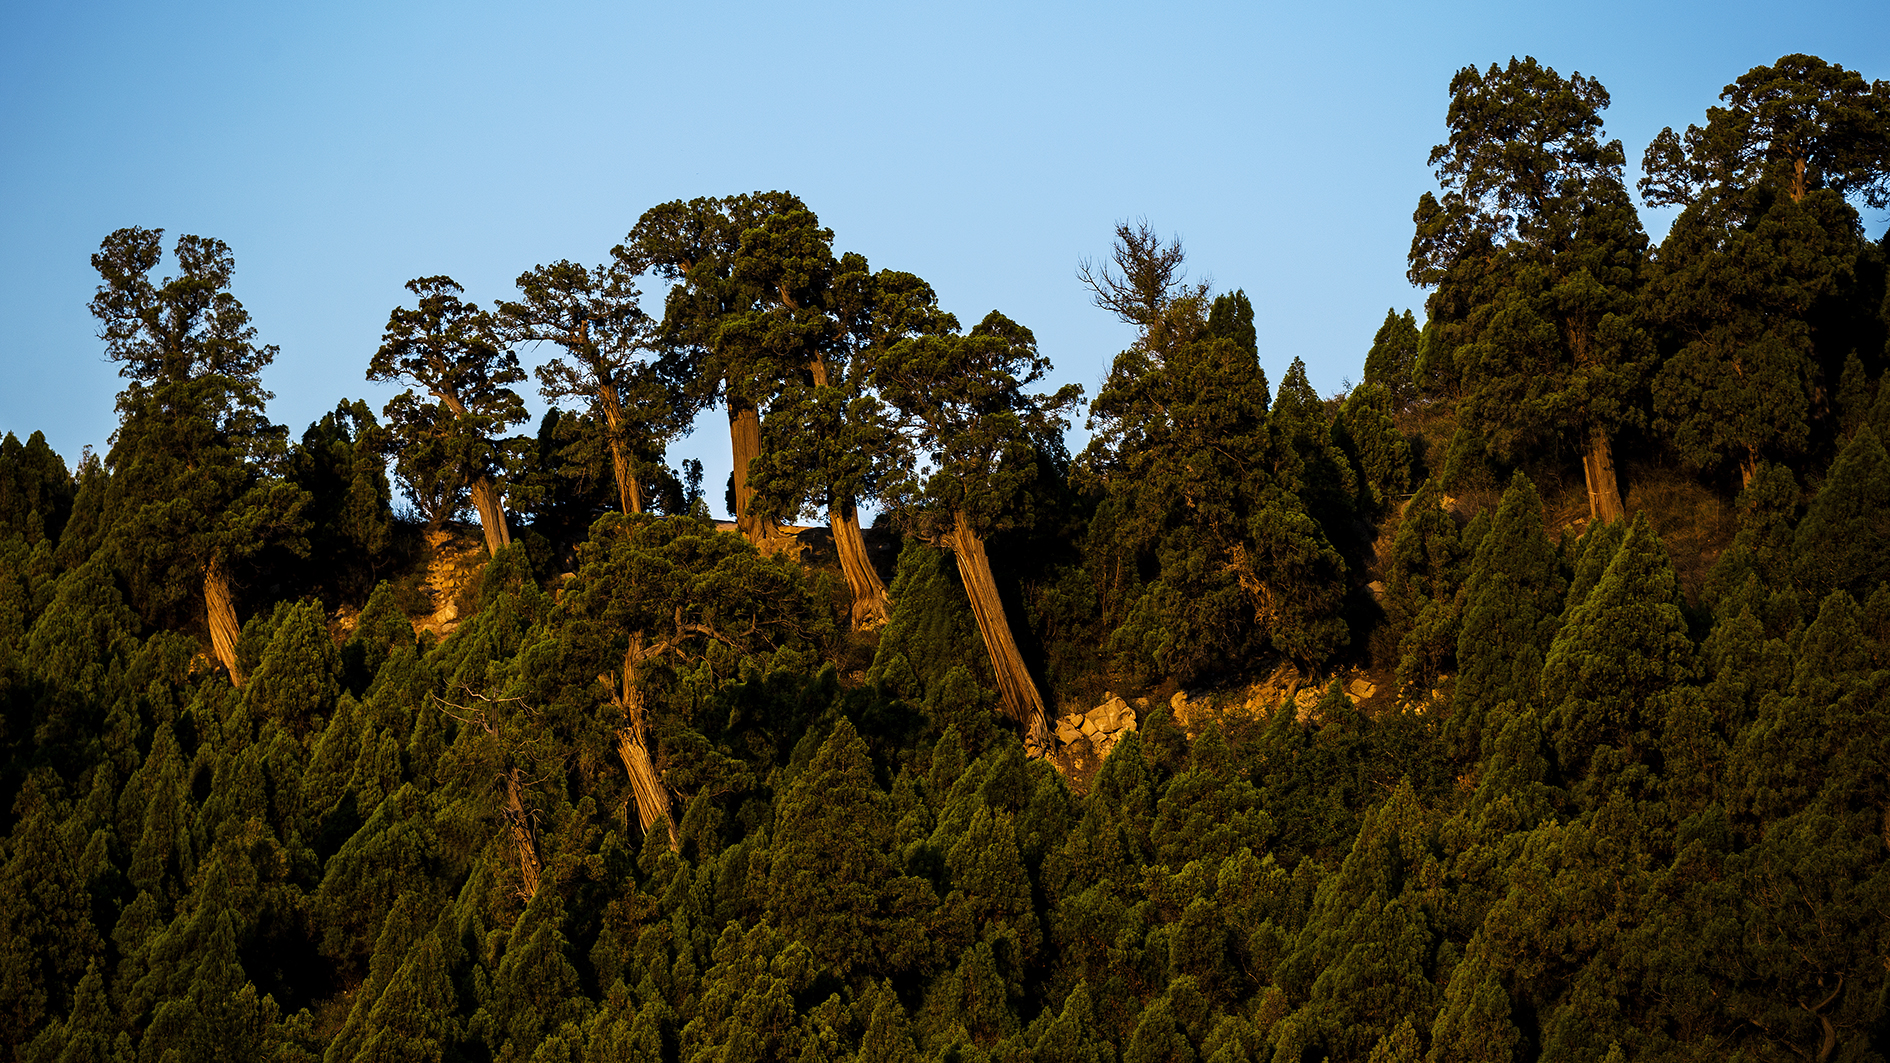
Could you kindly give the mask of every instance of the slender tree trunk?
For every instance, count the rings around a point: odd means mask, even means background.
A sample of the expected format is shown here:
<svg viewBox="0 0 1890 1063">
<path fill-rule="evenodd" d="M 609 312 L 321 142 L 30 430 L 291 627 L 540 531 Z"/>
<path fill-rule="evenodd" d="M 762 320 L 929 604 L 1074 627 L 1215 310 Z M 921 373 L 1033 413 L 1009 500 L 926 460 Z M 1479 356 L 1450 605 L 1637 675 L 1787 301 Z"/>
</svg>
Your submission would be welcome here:
<svg viewBox="0 0 1890 1063">
<path fill-rule="evenodd" d="M 1590 430 L 1587 450 L 1584 454 L 1584 468 L 1592 519 L 1605 523 L 1623 517 L 1624 509 L 1616 478 L 1610 441 L 1605 430 L 1598 427 Z"/>
<path fill-rule="evenodd" d="M 837 554 L 853 599 L 851 618 L 855 630 L 870 630 L 884 625 L 889 620 L 889 607 L 885 585 L 869 560 L 860 525 L 857 509 L 849 499 L 829 504 L 829 517 Z"/>
<path fill-rule="evenodd" d="M 528 901 L 534 897 L 540 880 L 542 866 L 536 847 L 530 816 L 524 807 L 521 796 L 520 771 L 515 765 L 504 773 L 507 795 L 503 815 L 518 856 L 521 876 L 520 896 Z"/>
<path fill-rule="evenodd" d="M 498 489 L 489 477 L 482 476 L 472 484 L 471 495 L 479 516 L 489 555 L 495 555 L 503 548 L 512 543 Z"/>
<path fill-rule="evenodd" d="M 1025 726 L 1027 745 L 1039 750 L 1051 747 L 1044 703 L 1019 653 L 1006 618 L 981 538 L 976 534 L 962 510 L 956 513 L 951 545 L 981 635 L 990 658 L 997 681 L 1001 703 L 1005 713 Z"/>
<path fill-rule="evenodd" d="M 213 557 L 204 570 L 203 584 L 207 623 L 214 653 L 226 669 L 234 686 L 240 688 L 246 679 L 237 661 L 236 648 L 240 627 L 233 605 L 233 597 L 227 570 L 221 558 Z"/>
<path fill-rule="evenodd" d="M 617 749 L 630 780 L 641 829 L 646 835 L 659 818 L 667 822 L 671 851 L 680 849 L 674 821 L 674 804 L 669 790 L 661 780 L 649 754 L 646 711 L 641 691 L 635 683 L 635 674 L 644 657 L 644 639 L 641 631 L 632 635 L 624 661 L 619 705 L 624 714 L 624 722 L 616 731 Z"/>
<path fill-rule="evenodd" d="M 1742 489 L 1749 486 L 1756 473 L 1759 459 L 1756 448 L 1747 447 L 1747 452 L 1740 464 L 1740 469 L 1742 477 Z"/>
<path fill-rule="evenodd" d="M 618 488 L 621 512 L 628 514 L 644 512 L 641 485 L 634 473 L 634 466 L 622 435 L 622 410 L 615 387 L 606 387 L 599 391 L 599 403 L 603 411 L 609 435 L 609 444 L 614 478 Z"/>
</svg>

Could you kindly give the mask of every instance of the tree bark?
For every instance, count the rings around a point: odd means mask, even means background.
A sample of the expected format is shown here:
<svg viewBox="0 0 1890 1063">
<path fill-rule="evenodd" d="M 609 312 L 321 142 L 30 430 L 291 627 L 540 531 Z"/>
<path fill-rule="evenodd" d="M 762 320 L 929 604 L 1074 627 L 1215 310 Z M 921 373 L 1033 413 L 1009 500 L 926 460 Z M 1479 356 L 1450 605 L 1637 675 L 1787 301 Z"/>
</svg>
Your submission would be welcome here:
<svg viewBox="0 0 1890 1063">
<path fill-rule="evenodd" d="M 636 670 L 646 656 L 642 631 L 632 635 L 625 657 L 618 702 L 625 719 L 616 732 L 617 749 L 630 780 L 641 830 L 645 835 L 660 818 L 667 822 L 671 851 L 679 851 L 679 842 L 675 830 L 673 798 L 654 766 L 648 747 L 647 718 L 642 693 L 635 680 Z"/>
<path fill-rule="evenodd" d="M 748 482 L 749 463 L 760 453 L 760 431 L 758 411 L 753 405 L 731 399 L 729 405 L 734 490 L 736 505 L 735 519 L 739 532 L 762 553 L 778 553 L 793 540 L 777 524 L 755 513 L 753 503 L 755 492 Z"/>
<path fill-rule="evenodd" d="M 233 598 L 227 571 L 221 558 L 214 558 L 205 566 L 203 579 L 207 623 L 214 653 L 228 673 L 235 687 L 240 688 L 246 679 L 237 661 L 236 648 L 240 628 L 233 605 Z"/>
<path fill-rule="evenodd" d="M 837 554 L 852 596 L 851 620 L 854 629 L 864 631 L 883 626 L 889 620 L 889 607 L 885 585 L 870 562 L 860 526 L 857 509 L 849 499 L 829 504 L 829 517 Z"/>
<path fill-rule="evenodd" d="M 643 513 L 644 507 L 641 486 L 634 473 L 634 466 L 622 436 L 622 410 L 615 387 L 606 387 L 599 390 L 599 402 L 604 414 L 609 435 L 609 444 L 614 476 L 618 489 L 621 512 L 626 514 Z"/>
<path fill-rule="evenodd" d="M 521 877 L 520 896 L 528 901 L 534 897 L 539 884 L 542 864 L 536 850 L 535 837 L 530 816 L 522 802 L 519 769 L 514 765 L 504 773 L 507 795 L 503 815 L 518 855 Z"/>
<path fill-rule="evenodd" d="M 482 476 L 471 485 L 471 495 L 479 516 L 489 555 L 495 555 L 503 548 L 511 543 L 505 515 L 497 487 L 489 477 Z"/>
<path fill-rule="evenodd" d="M 1038 751 L 1051 747 L 1044 703 L 1017 649 L 993 578 L 984 546 L 963 511 L 955 513 L 951 544 L 970 603 L 996 677 L 1001 704 L 1006 714 L 1024 725 L 1027 745 Z"/>
<path fill-rule="evenodd" d="M 1623 517 L 1624 509 L 1617 482 L 1610 441 L 1605 430 L 1598 427 L 1590 430 L 1588 444 L 1584 454 L 1584 469 L 1592 519 L 1605 523 Z"/>
</svg>

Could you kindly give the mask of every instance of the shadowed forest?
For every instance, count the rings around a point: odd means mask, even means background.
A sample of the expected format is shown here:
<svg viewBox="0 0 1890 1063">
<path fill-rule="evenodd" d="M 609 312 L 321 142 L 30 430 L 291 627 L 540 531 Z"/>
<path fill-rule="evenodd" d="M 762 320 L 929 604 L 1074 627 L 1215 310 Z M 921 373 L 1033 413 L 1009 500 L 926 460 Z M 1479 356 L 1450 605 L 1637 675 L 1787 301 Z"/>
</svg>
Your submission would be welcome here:
<svg viewBox="0 0 1890 1063">
<path fill-rule="evenodd" d="M 1793 54 L 1740 76 L 1705 115 L 1647 145 L 1637 179 L 1603 127 L 1606 88 L 1524 58 L 1457 73 L 1408 257 L 1426 314 L 1388 312 L 1354 385 L 1321 397 L 1241 292 L 1190 283 L 1181 243 L 1133 221 L 1076 279 L 1136 336 L 1095 390 L 1046 386 L 1052 367 L 1027 326 L 998 311 L 961 319 L 922 278 L 848 251 L 797 196 L 780 191 L 661 203 L 600 259 L 535 266 L 483 304 L 442 275 L 397 291 L 379 350 L 336 355 L 337 375 L 407 388 L 380 411 L 349 399 L 298 435 L 268 419 L 263 375 L 276 353 L 235 295 L 233 251 L 216 238 L 120 228 L 94 254 L 101 347 L 125 380 L 109 452 L 67 464 L 37 432 L 0 446 L 0 1044 L 31 1063 L 227 1060 L 716 1063 L 1226 1063 L 1883 1059 L 1890 1050 L 1890 239 L 1865 232 L 1890 202 L 1890 83 Z M 666 449 L 706 409 L 726 409 L 736 472 L 723 486 Z M 1662 242 L 1649 241 L 1636 204 L 1678 210 Z M 553 409 L 532 426 L 521 392 L 534 385 Z M 723 492 L 733 524 L 711 520 L 704 490 Z"/>
</svg>

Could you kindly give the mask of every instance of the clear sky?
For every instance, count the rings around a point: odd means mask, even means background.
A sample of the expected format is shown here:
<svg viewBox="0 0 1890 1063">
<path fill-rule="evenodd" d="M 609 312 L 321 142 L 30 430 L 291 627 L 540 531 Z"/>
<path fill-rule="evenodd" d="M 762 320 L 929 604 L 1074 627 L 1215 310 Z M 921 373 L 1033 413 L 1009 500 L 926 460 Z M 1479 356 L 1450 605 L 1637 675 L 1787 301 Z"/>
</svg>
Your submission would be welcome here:
<svg viewBox="0 0 1890 1063">
<path fill-rule="evenodd" d="M 364 382 L 365 365 L 409 277 L 450 273 L 481 303 L 511 296 L 519 271 L 558 258 L 597 263 L 649 206 L 670 199 L 768 189 L 797 192 L 836 233 L 836 247 L 928 278 L 963 321 L 997 308 L 1034 329 L 1059 378 L 1094 390 L 1128 331 L 1089 303 L 1074 274 L 1081 259 L 1106 255 L 1115 221 L 1139 217 L 1184 239 L 1193 276 L 1252 296 L 1269 378 L 1301 356 L 1322 393 L 1355 378 L 1387 306 L 1421 311 L 1422 295 L 1403 279 L 1413 206 L 1432 181 L 1424 159 L 1443 133 L 1447 83 L 1455 69 L 1531 54 L 1562 72 L 1597 76 L 1612 92 L 1609 132 L 1624 141 L 1632 168 L 1660 127 L 1698 122 L 1726 82 L 1785 53 L 1810 52 L 1874 78 L 1890 78 L 1890 3 L 1864 2 L 1497 4 L 1384 3 L 1169 5 L 621 3 L 9 3 L 0 16 L 0 433 L 42 430 L 68 461 L 111 436 L 118 382 L 85 307 L 97 283 L 88 259 L 106 233 L 129 224 L 224 238 L 237 256 L 236 293 L 280 355 L 265 377 L 273 418 L 299 431 L 345 396 L 382 404 L 394 392 Z M 703 458 L 715 506 L 729 465 L 726 425 L 713 413 L 670 456 Z M 1865 213 L 1872 236 L 1887 223 L 1881 211 Z M 1656 239 L 1668 217 L 1643 214 Z"/>
</svg>

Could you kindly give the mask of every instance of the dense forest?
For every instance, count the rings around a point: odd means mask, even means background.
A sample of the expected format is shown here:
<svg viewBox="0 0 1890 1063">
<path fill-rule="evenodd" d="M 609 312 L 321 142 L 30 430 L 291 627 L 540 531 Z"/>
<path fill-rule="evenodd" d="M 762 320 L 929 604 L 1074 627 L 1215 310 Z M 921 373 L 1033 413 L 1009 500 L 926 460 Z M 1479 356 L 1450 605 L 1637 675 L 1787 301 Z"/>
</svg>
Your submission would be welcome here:
<svg viewBox="0 0 1890 1063">
<path fill-rule="evenodd" d="M 799 198 L 776 191 L 658 204 L 597 264 L 541 264 L 482 307 L 446 275 L 412 280 L 378 347 L 336 361 L 408 389 L 378 412 L 350 399 L 296 437 L 268 419 L 263 374 L 274 356 L 233 292 L 234 255 L 219 239 L 121 228 L 96 252 L 98 334 L 125 381 L 109 453 L 68 464 L 36 433 L 0 447 L 0 1043 L 32 1063 L 278 1059 L 701 1063 L 1218 1063 L 1882 1059 L 1890 1052 L 1890 237 L 1871 240 L 1861 211 L 1890 207 L 1890 83 L 1798 54 L 1741 75 L 1702 119 L 1647 146 L 1635 190 L 1599 82 L 1523 59 L 1458 72 L 1408 259 L 1426 314 L 1388 312 L 1355 385 L 1326 397 L 1266 343 L 1248 295 L 1188 282 L 1181 244 L 1134 222 L 1077 279 L 1136 335 L 1093 395 L 1043 385 L 1052 368 L 1028 327 L 995 310 L 967 326 L 920 277 L 846 253 Z M 706 409 L 728 411 L 732 525 L 710 519 L 700 464 L 667 465 L 667 445 Z M 524 351 L 552 412 L 528 426 Z M 1678 209 L 1658 245 L 1642 229 L 1641 206 Z"/>
</svg>

